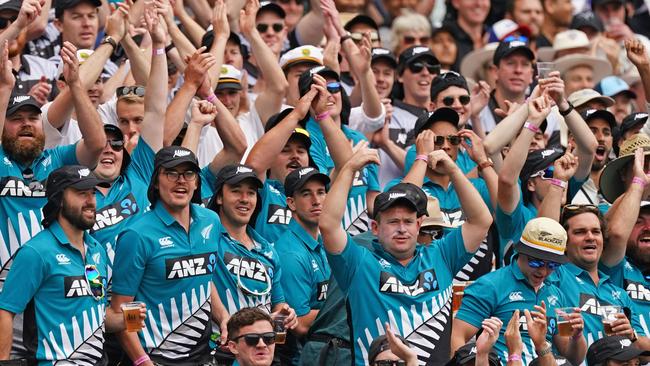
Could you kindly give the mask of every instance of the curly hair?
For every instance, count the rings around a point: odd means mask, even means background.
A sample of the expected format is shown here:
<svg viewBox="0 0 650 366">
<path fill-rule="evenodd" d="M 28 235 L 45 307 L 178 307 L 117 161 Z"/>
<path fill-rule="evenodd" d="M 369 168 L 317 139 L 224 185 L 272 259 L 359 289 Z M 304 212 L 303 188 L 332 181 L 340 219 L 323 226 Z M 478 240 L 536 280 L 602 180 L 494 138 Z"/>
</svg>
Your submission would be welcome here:
<svg viewBox="0 0 650 366">
<path fill-rule="evenodd" d="M 272 320 L 269 314 L 258 308 L 243 308 L 231 316 L 227 324 L 228 337 L 231 341 L 239 335 L 239 331 L 242 327 L 252 325 L 258 321 L 267 321 L 273 326 Z"/>
</svg>

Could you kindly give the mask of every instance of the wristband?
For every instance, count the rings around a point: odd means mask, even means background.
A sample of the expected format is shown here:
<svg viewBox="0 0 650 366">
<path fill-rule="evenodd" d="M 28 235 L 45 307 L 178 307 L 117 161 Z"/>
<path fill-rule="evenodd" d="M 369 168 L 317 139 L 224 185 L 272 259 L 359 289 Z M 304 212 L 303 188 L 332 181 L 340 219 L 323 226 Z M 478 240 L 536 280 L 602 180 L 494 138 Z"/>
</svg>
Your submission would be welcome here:
<svg viewBox="0 0 650 366">
<path fill-rule="evenodd" d="M 416 156 L 415 160 L 421 160 L 425 162 L 425 163 L 428 162 L 428 156 L 425 154 L 421 154 Z"/>
<path fill-rule="evenodd" d="M 346 32 L 346 34 L 341 37 L 340 40 L 340 44 L 342 44 L 347 40 L 352 38 L 350 32 Z"/>
<path fill-rule="evenodd" d="M 321 121 L 329 117 L 330 116 L 330 112 L 328 111 L 326 111 L 322 113 L 317 115 L 315 119 L 317 120 L 315 121 Z"/>
<path fill-rule="evenodd" d="M 538 133 L 542 133 L 541 129 L 535 125 L 531 122 L 526 122 L 523 127 L 531 131 L 536 134 Z"/>
<path fill-rule="evenodd" d="M 204 99 L 207 101 L 211 103 L 213 103 L 216 98 L 216 96 L 214 93 L 212 94 L 206 98 Z"/>
<path fill-rule="evenodd" d="M 146 354 L 144 354 L 144 355 L 140 357 L 136 360 L 134 361 L 133 365 L 135 366 L 139 366 L 150 360 L 149 356 Z"/>
<path fill-rule="evenodd" d="M 553 178 L 548 181 L 553 185 L 557 186 L 563 189 L 566 189 L 568 183 L 559 179 Z"/>
<path fill-rule="evenodd" d="M 156 48 L 152 49 L 152 56 L 161 55 L 165 54 L 165 48 Z"/>
<path fill-rule="evenodd" d="M 566 117 L 569 114 L 574 110 L 574 106 L 570 103 L 572 102 L 566 102 L 570 105 L 569 106 L 566 110 L 562 111 L 559 111 L 559 108 L 558 110 L 559 112 L 562 117 Z"/>
<path fill-rule="evenodd" d="M 644 189 L 647 184 L 644 180 L 638 177 L 633 177 L 632 182 L 633 183 L 639 184 Z"/>
<path fill-rule="evenodd" d="M 169 45 L 165 47 L 165 53 L 168 53 L 175 48 L 174 44 L 172 43 L 169 44 Z"/>
<path fill-rule="evenodd" d="M 508 357 L 508 361 L 522 361 L 521 355 L 519 354 L 509 354 Z"/>
</svg>

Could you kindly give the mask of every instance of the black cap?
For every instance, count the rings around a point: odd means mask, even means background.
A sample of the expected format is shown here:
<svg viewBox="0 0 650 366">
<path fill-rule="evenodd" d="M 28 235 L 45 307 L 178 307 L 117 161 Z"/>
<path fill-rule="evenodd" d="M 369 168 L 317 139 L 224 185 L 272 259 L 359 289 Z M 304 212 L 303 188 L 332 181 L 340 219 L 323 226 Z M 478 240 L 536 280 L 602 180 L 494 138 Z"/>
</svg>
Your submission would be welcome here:
<svg viewBox="0 0 650 366">
<path fill-rule="evenodd" d="M 13 95 L 10 99 L 6 112 L 6 116 L 8 117 L 16 113 L 20 108 L 28 107 L 37 111 L 40 113 L 42 112 L 39 104 L 32 96 L 28 95 Z"/>
<path fill-rule="evenodd" d="M 385 48 L 377 47 L 372 49 L 371 56 L 371 64 L 379 60 L 384 60 L 388 62 L 392 68 L 396 69 L 398 65 L 395 55 L 389 50 Z"/>
<path fill-rule="evenodd" d="M 372 342 L 369 348 L 368 355 L 368 360 L 370 365 L 374 364 L 376 357 L 381 353 L 391 348 L 386 335 L 382 335 L 375 338 Z M 400 335 L 394 335 L 406 345 L 410 346 L 409 342 L 405 338 Z"/>
<path fill-rule="evenodd" d="M 353 26 L 357 25 L 358 24 L 363 24 L 367 25 L 376 30 L 380 29 L 379 28 L 376 22 L 370 17 L 366 15 L 360 14 L 358 15 L 357 15 L 351 19 L 344 25 L 344 29 L 349 32 Z"/>
<path fill-rule="evenodd" d="M 12 11 L 19 12 L 22 4 L 22 0 L 9 0 L 7 1 L 0 1 L 0 11 Z"/>
<path fill-rule="evenodd" d="M 625 0 L 592 0 L 591 3 L 591 9 L 593 10 L 598 6 L 603 5 L 609 3 L 617 3 L 623 5 L 625 4 Z"/>
<path fill-rule="evenodd" d="M 222 189 L 224 184 L 234 185 L 247 179 L 251 179 L 258 188 L 262 188 L 263 184 L 251 167 L 241 164 L 230 164 L 232 165 L 227 165 L 220 169 L 216 176 L 217 178 L 214 187 L 214 194 L 207 207 L 212 209 L 216 208 L 216 201 L 217 193 Z"/>
<path fill-rule="evenodd" d="M 552 148 L 550 149 L 540 149 L 530 152 L 520 173 L 520 178 L 522 186 L 529 180 L 532 175 L 549 167 L 559 158 L 565 153 L 557 148 Z"/>
<path fill-rule="evenodd" d="M 570 25 L 570 29 L 579 29 L 586 27 L 592 28 L 598 32 L 604 32 L 604 25 L 600 19 L 591 11 L 588 10 L 574 15 Z"/>
<path fill-rule="evenodd" d="M 452 86 L 463 88 L 469 92 L 469 90 L 466 79 L 460 74 L 456 72 L 452 71 L 448 71 L 439 75 L 432 80 L 431 87 L 431 99 L 434 100 L 436 99 L 438 94 L 444 90 Z"/>
<path fill-rule="evenodd" d="M 286 17 L 286 13 L 282 7 L 275 3 L 270 1 L 262 1 L 261 3 L 260 1 L 260 6 L 257 12 L 257 15 L 261 14 L 264 11 L 271 11 L 277 14 L 279 17 L 284 19 Z"/>
<path fill-rule="evenodd" d="M 89 3 L 95 7 L 101 7 L 101 0 L 55 0 L 54 9 L 55 7 L 55 18 L 60 19 L 63 14 L 64 10 L 75 7 L 80 3 L 85 2 Z"/>
<path fill-rule="evenodd" d="M 379 194 L 375 199 L 373 217 L 376 218 L 379 213 L 389 208 L 398 202 L 406 202 L 412 206 L 417 212 L 417 217 L 428 215 L 427 210 L 427 206 L 428 200 L 426 195 L 422 189 L 410 183 L 399 183 L 388 190 Z"/>
<path fill-rule="evenodd" d="M 423 58 L 428 60 L 431 64 L 436 65 L 440 65 L 440 63 L 433 53 L 428 47 L 419 45 L 410 47 L 405 50 L 399 55 L 398 66 L 398 70 L 400 74 L 405 70 L 406 66 L 418 60 Z"/>
<path fill-rule="evenodd" d="M 209 52 L 213 44 L 214 40 L 214 32 L 211 28 L 202 36 L 200 47 L 206 46 L 205 52 Z M 235 32 L 230 32 L 228 42 L 234 43 L 238 46 L 243 50 L 242 45 L 241 38 Z"/>
<path fill-rule="evenodd" d="M 640 124 L 645 124 L 648 119 L 648 112 L 635 112 L 625 117 L 622 122 L 619 129 L 621 138 L 628 131 Z"/>
<path fill-rule="evenodd" d="M 582 112 L 581 115 L 582 119 L 588 124 L 590 122 L 595 119 L 601 119 L 606 121 L 609 125 L 612 130 L 616 125 L 616 120 L 614 115 L 610 112 L 606 110 L 593 109 L 589 109 Z"/>
<path fill-rule="evenodd" d="M 417 137 L 420 133 L 426 129 L 430 128 L 434 123 L 442 121 L 450 123 L 458 128 L 459 121 L 459 117 L 458 113 L 454 109 L 446 107 L 436 109 L 434 112 L 428 114 L 424 114 L 417 119 L 415 123 L 414 132 L 414 137 Z"/>
<path fill-rule="evenodd" d="M 309 114 L 300 121 L 298 123 L 302 128 L 299 127 L 295 128 L 292 134 L 289 139 L 300 139 L 304 144 L 308 151 L 311 145 L 311 140 L 309 132 L 305 129 L 306 123 L 309 118 Z M 279 113 L 272 115 L 268 120 L 265 126 L 265 132 L 267 132 L 278 124 L 295 109 L 290 107 L 283 110 Z"/>
<path fill-rule="evenodd" d="M 63 191 L 68 188 L 73 188 L 79 190 L 85 190 L 92 189 L 96 187 L 108 188 L 111 186 L 108 182 L 98 179 L 94 174 L 90 168 L 80 165 L 66 165 L 51 172 L 47 179 L 46 190 L 48 199 Z"/>
<path fill-rule="evenodd" d="M 469 362 L 473 364 L 477 354 L 476 346 L 476 342 L 470 342 L 457 349 L 452 358 L 445 366 L 460 366 L 464 365 Z M 488 364 L 491 366 L 500 366 L 501 364 L 500 359 L 496 352 L 492 349 L 488 355 Z"/>
<path fill-rule="evenodd" d="M 157 201 L 158 197 L 157 189 L 155 186 L 157 182 L 157 176 L 161 168 L 172 168 L 184 163 L 189 163 L 196 172 L 200 172 L 198 160 L 192 151 L 186 148 L 178 146 L 169 146 L 163 148 L 157 152 L 154 158 L 154 172 L 148 188 L 147 196 L 152 205 Z M 191 201 L 193 203 L 201 203 L 201 179 L 197 177 L 197 187 Z"/>
<path fill-rule="evenodd" d="M 605 365 L 608 360 L 623 361 L 628 361 L 641 356 L 650 356 L 650 351 L 644 351 L 634 346 L 631 341 L 627 337 L 614 335 L 616 336 L 607 336 L 596 341 L 588 348 L 586 359 L 588 366 L 594 366 Z"/>
<path fill-rule="evenodd" d="M 553 354 L 557 366 L 573 366 L 573 364 L 568 360 L 564 357 L 556 354 Z M 530 366 L 538 366 L 542 363 L 539 358 L 538 356 L 537 358 L 533 359 L 529 365 Z"/>
<path fill-rule="evenodd" d="M 528 59 L 532 61 L 535 59 L 535 55 L 533 51 L 529 47 L 528 43 L 520 39 L 515 39 L 507 41 L 500 42 L 500 43 L 495 51 L 493 58 L 493 64 L 498 66 L 500 61 L 504 58 L 516 52 L 519 52 L 525 55 Z"/>
<path fill-rule="evenodd" d="M 309 180 L 314 179 L 318 180 L 326 186 L 330 183 L 330 178 L 326 175 L 319 172 L 319 170 L 312 167 L 305 167 L 294 170 L 286 176 L 284 185 L 285 193 L 286 197 L 292 196 L 297 191 L 305 185 Z"/>
<path fill-rule="evenodd" d="M 338 73 L 328 67 L 324 66 L 317 66 L 303 72 L 299 78 L 298 83 L 299 92 L 301 97 L 308 93 L 311 87 L 313 80 L 313 75 L 316 74 L 323 76 L 325 78 L 329 77 L 334 79 L 340 82 L 340 77 Z"/>
<path fill-rule="evenodd" d="M 447 25 L 446 23 L 441 26 L 432 30 L 431 36 L 434 37 L 439 33 L 449 33 L 452 37 L 452 38 L 456 39 L 456 35 L 453 28 L 448 24 Z"/>
</svg>

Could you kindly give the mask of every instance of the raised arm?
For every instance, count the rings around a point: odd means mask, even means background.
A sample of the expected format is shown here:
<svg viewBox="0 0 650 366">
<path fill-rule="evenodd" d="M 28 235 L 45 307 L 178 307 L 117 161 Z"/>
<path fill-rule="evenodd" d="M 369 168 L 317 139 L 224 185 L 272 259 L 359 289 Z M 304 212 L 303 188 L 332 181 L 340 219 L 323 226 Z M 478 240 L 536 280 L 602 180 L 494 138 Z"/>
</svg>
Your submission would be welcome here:
<svg viewBox="0 0 650 366">
<path fill-rule="evenodd" d="M 422 187 L 427 172 L 428 166 L 427 160 L 421 159 L 416 159 L 407 174 L 402 180 L 403 183 L 411 183 L 419 187 Z M 428 156 L 434 149 L 434 141 L 435 135 L 431 130 L 427 129 L 419 134 L 416 138 L 415 147 L 416 145 L 416 156 Z"/>
<path fill-rule="evenodd" d="M 321 4 L 326 1 L 324 0 L 310 0 L 310 11 L 301 18 L 295 28 L 296 35 L 300 44 L 303 45 L 313 45 L 318 46 L 322 39 L 323 35 L 322 31 L 324 19 Z M 326 0 L 327 2 L 334 3 L 330 0 Z"/>
<path fill-rule="evenodd" d="M 489 162 L 487 154 L 483 145 L 482 140 L 476 133 L 471 130 L 463 129 L 458 134 L 461 139 L 461 143 L 470 156 L 470 157 L 479 167 L 483 164 Z M 493 166 L 489 165 L 482 169 L 479 168 L 480 175 L 485 182 L 490 196 L 490 204 L 493 209 L 496 208 L 498 191 L 498 176 L 496 171 Z M 467 138 L 471 143 L 471 145 L 467 143 Z"/>
<path fill-rule="evenodd" d="M 227 5 L 225 4 L 223 0 L 216 0 L 212 13 L 212 21 L 214 40 L 209 50 L 209 51 L 214 57 L 216 61 L 215 65 L 210 68 L 209 71 L 210 84 L 212 88 L 217 86 L 220 75 L 220 70 L 224 60 L 225 50 L 230 33 L 230 25 L 228 21 Z"/>
<path fill-rule="evenodd" d="M 548 191 L 541 203 L 538 210 L 538 217 L 547 217 L 559 222 L 560 218 L 562 203 L 562 199 L 564 198 L 566 188 L 553 183 L 551 183 Z M 561 157 L 554 162 L 554 167 L 553 178 L 559 181 L 567 183 L 569 180 L 575 173 L 578 168 L 578 158 L 573 155 L 568 149 L 564 156 Z"/>
<path fill-rule="evenodd" d="M 643 42 L 635 38 L 636 39 L 630 39 L 625 41 L 625 46 L 628 58 L 636 67 L 640 75 L 646 97 L 646 104 L 650 96 L 650 60 L 644 45 Z"/>
<path fill-rule="evenodd" d="M 483 142 L 485 149 L 490 156 L 501 153 L 502 148 L 509 144 L 517 135 L 528 118 L 528 106 L 524 104 L 516 107 L 516 109 L 501 121 L 485 138 Z"/>
<path fill-rule="evenodd" d="M 15 78 L 13 74 L 12 62 L 10 61 L 8 56 L 9 50 L 8 41 L 0 42 L 0 131 L 4 131 L 4 126 L 6 115 L 6 111 L 15 82 Z M 0 145 L 2 144 L 1 137 L 0 138 Z"/>
<path fill-rule="evenodd" d="M 21 5 L 18 16 L 15 21 L 10 24 L 0 35 L 0 45 L 5 41 L 12 41 L 16 39 L 20 33 L 22 31 L 39 18 L 42 12 L 42 3 L 38 0 L 24 0 Z"/>
<path fill-rule="evenodd" d="M 525 163 L 530 145 L 535 133 L 531 130 L 527 128 L 523 128 L 508 153 L 499 174 L 497 201 L 499 207 L 506 213 L 511 213 L 516 207 L 520 199 L 520 190 L 518 182 L 519 175 Z M 528 118 L 528 122 L 538 128 L 549 113 L 551 101 L 547 96 L 542 96 L 530 101 L 527 106 L 528 112 L 525 114 Z M 524 117 L 524 113 L 516 110 L 515 114 L 519 115 L 519 118 Z"/>
<path fill-rule="evenodd" d="M 165 23 L 170 37 L 171 37 L 172 42 L 183 60 L 194 53 L 196 49 L 194 45 L 177 26 L 173 18 L 173 12 L 171 8 L 167 3 L 160 0 L 156 0 L 155 3 L 157 8 L 164 10 L 161 12 L 164 16 Z"/>
<path fill-rule="evenodd" d="M 181 23 L 189 39 L 196 48 L 200 45 L 202 37 L 206 30 L 190 16 L 187 12 L 185 8 L 183 0 L 173 0 L 169 2 L 176 17 Z M 167 22 L 169 28 L 169 22 Z"/>
<path fill-rule="evenodd" d="M 140 47 L 133 39 L 127 31 L 124 37 L 120 43 L 125 51 L 130 64 L 132 74 L 135 81 L 138 85 L 147 86 L 148 76 L 150 73 L 151 65 L 148 57 Z M 128 18 L 124 18 L 124 22 L 128 22 Z"/>
</svg>

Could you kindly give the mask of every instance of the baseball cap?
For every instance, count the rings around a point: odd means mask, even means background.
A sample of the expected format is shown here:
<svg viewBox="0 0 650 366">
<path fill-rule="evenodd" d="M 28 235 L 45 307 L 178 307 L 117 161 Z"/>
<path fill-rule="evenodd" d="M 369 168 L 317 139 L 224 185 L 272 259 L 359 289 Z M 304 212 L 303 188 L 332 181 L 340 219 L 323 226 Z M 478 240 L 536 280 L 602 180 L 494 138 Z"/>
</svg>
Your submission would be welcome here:
<svg viewBox="0 0 650 366">
<path fill-rule="evenodd" d="M 592 10 L 596 8 L 598 6 L 603 5 L 609 3 L 617 3 L 622 5 L 625 4 L 625 0 L 592 0 L 591 2 L 591 6 Z"/>
<path fill-rule="evenodd" d="M 591 11 L 587 10 L 582 12 L 575 15 L 572 20 L 570 26 L 571 29 L 576 29 L 580 30 L 582 28 L 588 27 L 593 29 L 598 32 L 604 32 L 604 25 L 600 19 Z"/>
<path fill-rule="evenodd" d="M 6 115 L 8 117 L 16 113 L 20 109 L 27 107 L 38 111 L 38 113 L 41 113 L 40 105 L 32 96 L 28 95 L 15 95 L 11 97 L 8 107 L 7 106 Z"/>
<path fill-rule="evenodd" d="M 439 200 L 435 197 L 427 196 L 427 217 L 424 218 L 421 227 L 436 226 L 450 228 L 454 226 L 449 224 L 444 221 L 440 207 Z"/>
<path fill-rule="evenodd" d="M 630 130 L 634 127 L 639 124 L 645 124 L 648 119 L 648 113 L 644 112 L 635 112 L 625 117 L 622 122 L 620 128 L 620 135 L 623 136 L 626 132 Z"/>
<path fill-rule="evenodd" d="M 226 64 L 221 65 L 220 73 L 218 83 L 215 90 L 219 90 L 230 89 L 241 90 L 242 88 L 241 84 L 242 72 L 233 66 Z"/>
<path fill-rule="evenodd" d="M 622 79 L 616 76 L 608 76 L 604 78 L 596 85 L 595 90 L 603 94 L 612 98 L 620 94 L 624 94 L 630 98 L 634 99 L 637 97 L 635 92 L 631 91 L 628 84 Z"/>
<path fill-rule="evenodd" d="M 221 190 L 224 184 L 234 185 L 243 181 L 243 180 L 250 179 L 260 188 L 264 185 L 251 167 L 241 164 L 231 164 L 223 167 L 216 175 L 217 178 L 215 182 L 214 189 L 215 194 Z"/>
<path fill-rule="evenodd" d="M 464 365 L 469 362 L 474 363 L 473 361 L 476 359 L 477 353 L 476 342 L 470 342 L 457 349 L 454 355 L 450 361 L 445 364 L 445 366 L 459 366 Z M 495 351 L 491 348 L 488 358 L 488 364 L 491 366 L 500 366 L 501 364 L 500 359 Z"/>
<path fill-rule="evenodd" d="M 500 42 L 498 46 L 495 51 L 493 58 L 493 64 L 498 66 L 499 62 L 504 58 L 516 52 L 523 53 L 528 59 L 532 61 L 535 59 L 535 55 L 528 45 L 528 40 L 524 37 L 507 37 L 504 41 Z"/>
<path fill-rule="evenodd" d="M 544 217 L 538 217 L 529 221 L 524 228 L 519 242 L 514 245 L 514 249 L 519 253 L 524 254 L 539 259 L 562 263 L 568 262 L 568 258 L 565 254 L 567 238 L 567 233 L 561 224 L 552 219 Z"/>
<path fill-rule="evenodd" d="M 286 71 L 290 67 L 300 63 L 310 63 L 318 65 L 323 65 L 323 56 L 322 49 L 314 46 L 308 45 L 304 46 L 296 47 L 283 54 L 280 58 L 279 64 L 282 69 Z"/>
<path fill-rule="evenodd" d="M 335 71 L 326 66 L 316 66 L 302 73 L 298 80 L 298 84 L 299 94 L 301 97 L 308 93 L 313 82 L 313 76 L 316 74 L 320 75 L 325 78 L 332 78 L 336 80 L 336 81 L 340 81 L 339 74 Z"/>
<path fill-rule="evenodd" d="M 469 91 L 466 79 L 460 74 L 454 71 L 448 71 L 440 74 L 432 80 L 431 87 L 431 99 L 434 100 L 436 99 L 438 94 L 449 87 L 454 86 L 462 88 Z"/>
<path fill-rule="evenodd" d="M 308 150 L 311 145 L 311 140 L 309 132 L 305 129 L 306 123 L 309 118 L 309 114 L 297 123 L 304 128 L 295 128 L 289 139 L 296 138 L 301 139 L 305 145 Z M 265 126 L 265 132 L 267 132 L 278 124 L 292 112 L 295 108 L 290 107 L 283 110 L 279 113 L 272 115 L 268 120 Z"/>
<path fill-rule="evenodd" d="M 101 0 L 56 0 L 54 5 L 55 11 L 55 18 L 60 18 L 63 14 L 64 10 L 74 7 L 83 2 L 89 3 L 95 7 L 101 7 Z"/>
<path fill-rule="evenodd" d="M 393 69 L 397 68 L 397 61 L 395 55 L 389 50 L 385 48 L 378 47 L 372 49 L 371 54 L 371 64 L 379 60 L 384 60 L 388 62 Z"/>
<path fill-rule="evenodd" d="M 586 357 L 587 366 L 597 366 L 606 364 L 608 360 L 623 361 L 628 361 L 641 356 L 646 356 L 650 355 L 650 351 L 644 351 L 634 346 L 633 345 L 631 340 L 623 336 L 613 335 L 615 336 L 606 336 L 594 342 L 588 349 Z"/>
<path fill-rule="evenodd" d="M 352 28 L 353 27 L 358 24 L 363 24 L 367 25 L 376 30 L 380 29 L 379 28 L 376 22 L 370 17 L 366 15 L 360 14 L 358 14 L 345 23 L 344 28 L 345 30 L 349 32 Z"/>
<path fill-rule="evenodd" d="M 555 354 L 553 354 L 557 366 L 574 366 L 567 359 L 559 355 Z M 541 362 L 538 356 L 537 358 L 533 359 L 529 365 L 530 366 L 538 366 L 542 363 Z"/>
<path fill-rule="evenodd" d="M 440 63 L 431 50 L 427 47 L 417 45 L 419 46 L 413 46 L 406 49 L 399 55 L 398 64 L 398 71 L 400 74 L 405 70 L 406 66 L 420 59 L 425 59 L 429 61 L 432 65 L 440 65 Z"/>
<path fill-rule="evenodd" d="M 22 0 L 6 0 L 4 1 L 0 1 L 0 11 L 12 11 L 19 12 L 22 4 Z"/>
<path fill-rule="evenodd" d="M 202 37 L 200 46 L 203 47 L 204 45 L 207 49 L 203 52 L 209 52 L 213 44 L 214 40 L 214 32 L 210 25 L 207 31 Z M 240 47 L 242 51 L 242 55 L 246 58 L 244 54 L 244 48 L 242 45 L 241 39 L 239 35 L 231 31 L 229 35 L 228 41 L 235 44 Z"/>
<path fill-rule="evenodd" d="M 450 108 L 445 107 L 437 109 L 433 112 L 426 114 L 421 115 L 416 121 L 414 129 L 414 137 L 417 137 L 420 133 L 426 129 L 431 127 L 435 123 L 441 121 L 447 122 L 453 125 L 458 128 L 459 120 L 459 116 L 457 112 Z"/>
<path fill-rule="evenodd" d="M 273 12 L 283 19 L 286 17 L 286 13 L 282 7 L 275 3 L 270 1 L 262 1 L 258 10 L 256 15 L 258 16 L 264 11 L 269 11 Z"/>
<path fill-rule="evenodd" d="M 586 124 L 595 119 L 601 119 L 606 121 L 609 125 L 612 130 L 616 125 L 616 120 L 614 115 L 610 112 L 606 110 L 589 109 L 582 112 L 581 115 Z M 647 113 L 646 116 L 647 118 Z"/>
<path fill-rule="evenodd" d="M 375 338 L 372 342 L 369 348 L 368 355 L 368 359 L 370 366 L 374 363 L 377 356 L 381 353 L 391 348 L 386 335 L 382 335 Z M 410 346 L 409 342 L 403 337 L 397 334 L 394 335 L 406 345 Z"/>
<path fill-rule="evenodd" d="M 406 202 L 414 208 L 418 217 L 427 215 L 427 196 L 422 189 L 410 183 L 399 183 L 388 190 L 379 194 L 375 199 L 373 217 L 376 218 L 380 212 L 384 211 L 399 202 Z"/>
<path fill-rule="evenodd" d="M 326 175 L 320 172 L 316 169 L 312 167 L 305 167 L 294 170 L 286 176 L 284 185 L 285 193 L 286 197 L 292 196 L 297 191 L 305 185 L 309 180 L 314 179 L 318 180 L 326 186 L 330 183 L 330 178 Z"/>
<path fill-rule="evenodd" d="M 502 19 L 502 20 L 495 22 L 492 26 L 489 32 L 489 37 L 488 42 L 499 42 L 509 36 L 517 34 L 530 38 L 531 34 L 531 29 L 527 26 L 518 24 L 514 21 L 510 19 Z"/>
<path fill-rule="evenodd" d="M 608 96 L 604 96 L 595 90 L 588 88 L 583 89 L 571 93 L 567 99 L 574 107 L 578 108 L 587 103 L 593 101 L 599 101 L 607 107 L 614 105 L 614 100 Z"/>
<path fill-rule="evenodd" d="M 520 178 L 522 185 L 529 180 L 532 175 L 551 166 L 554 162 L 556 160 L 563 155 L 563 151 L 557 148 L 550 149 L 541 149 L 530 152 L 520 173 Z"/>
<path fill-rule="evenodd" d="M 94 174 L 90 168 L 82 165 L 66 165 L 52 172 L 48 177 L 46 184 L 47 197 L 50 198 L 68 188 L 73 188 L 79 190 L 87 190 L 97 187 L 108 188 L 111 186 L 108 182 L 98 179 Z"/>
</svg>

